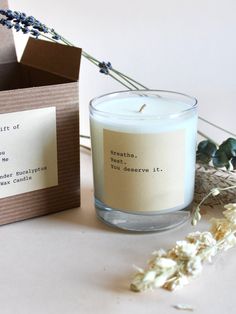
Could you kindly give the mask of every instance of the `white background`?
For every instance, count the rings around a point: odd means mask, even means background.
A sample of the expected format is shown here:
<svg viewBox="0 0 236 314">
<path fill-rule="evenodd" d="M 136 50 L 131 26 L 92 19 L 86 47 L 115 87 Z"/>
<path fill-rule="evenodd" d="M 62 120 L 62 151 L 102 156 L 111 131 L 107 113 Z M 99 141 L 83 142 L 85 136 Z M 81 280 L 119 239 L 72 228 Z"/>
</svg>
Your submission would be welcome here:
<svg viewBox="0 0 236 314">
<path fill-rule="evenodd" d="M 47 25 L 52 27 L 72 42 L 102 61 L 111 61 L 114 67 L 135 78 L 150 88 L 172 90 L 194 95 L 199 101 L 199 112 L 201 116 L 235 133 L 236 69 L 236 46 L 235 42 L 236 18 L 236 0 L 159 0 L 133 1 L 121 0 L 117 1 L 107 0 L 94 1 L 77 0 L 55 1 L 10 0 L 11 9 L 25 12 L 29 15 L 33 15 Z M 81 70 L 80 87 L 81 133 L 89 133 L 88 108 L 89 100 L 94 97 L 106 93 L 123 89 L 120 85 L 104 75 L 100 74 L 96 67 L 83 58 Z M 225 139 L 227 135 L 199 123 L 199 128 L 218 141 Z M 25 37 L 16 35 L 18 55 L 20 55 Z"/>
</svg>

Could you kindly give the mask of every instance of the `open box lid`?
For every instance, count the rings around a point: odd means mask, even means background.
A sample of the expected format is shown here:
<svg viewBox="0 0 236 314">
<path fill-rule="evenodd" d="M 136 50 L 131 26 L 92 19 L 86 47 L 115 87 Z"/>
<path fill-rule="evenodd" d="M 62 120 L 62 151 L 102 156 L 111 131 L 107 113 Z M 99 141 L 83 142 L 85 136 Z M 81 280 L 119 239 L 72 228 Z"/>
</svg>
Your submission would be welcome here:
<svg viewBox="0 0 236 314">
<path fill-rule="evenodd" d="M 17 60 L 17 59 L 15 47 L 14 40 L 13 36 L 12 31 L 1 25 L 0 26 L 0 64 L 10 63 L 18 61 Z M 0 8 L 3 9 L 8 9 L 8 1 L 6 0 L 0 0 Z"/>
<path fill-rule="evenodd" d="M 28 41 L 22 57 L 20 63 L 29 67 L 50 73 L 64 78 L 75 82 L 79 80 L 80 63 L 82 50 L 79 48 L 65 45 L 43 40 L 37 39 L 30 37 Z"/>
<path fill-rule="evenodd" d="M 20 63 L 31 68 L 49 73 L 55 76 L 58 76 L 67 80 L 75 82 L 79 79 L 80 64 L 82 51 L 80 48 L 74 47 L 34 38 L 30 37 L 25 48 L 23 55 L 21 59 Z M 0 26 L 0 64 L 14 63 L 17 62 L 17 58 L 16 53 L 14 40 L 12 31 L 1 25 Z M 8 0 L 0 0 L 0 9 L 8 9 Z"/>
</svg>

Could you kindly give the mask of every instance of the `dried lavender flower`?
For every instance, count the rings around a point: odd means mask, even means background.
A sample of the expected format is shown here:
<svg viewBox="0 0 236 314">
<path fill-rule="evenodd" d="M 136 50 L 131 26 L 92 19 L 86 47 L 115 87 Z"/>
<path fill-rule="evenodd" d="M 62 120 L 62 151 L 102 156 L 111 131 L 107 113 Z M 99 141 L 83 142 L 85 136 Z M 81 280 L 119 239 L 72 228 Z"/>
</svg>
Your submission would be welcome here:
<svg viewBox="0 0 236 314">
<path fill-rule="evenodd" d="M 28 16 L 24 13 L 10 10 L 0 10 L 0 14 L 6 17 L 6 19 L 1 18 L 0 22 L 2 25 L 7 27 L 8 28 L 14 28 L 17 32 L 22 31 L 23 34 L 27 34 L 30 33 L 33 37 L 38 38 L 41 34 L 40 32 L 44 33 L 44 34 L 49 32 L 48 28 L 43 24 L 37 20 L 32 16 Z"/>
<path fill-rule="evenodd" d="M 0 15 L 4 16 L 5 18 L 0 19 L 0 24 L 9 28 L 13 28 L 18 32 L 20 31 L 24 34 L 29 34 L 37 39 L 41 36 L 42 37 L 48 40 L 62 43 L 70 46 L 74 45 L 60 35 L 52 28 L 48 27 L 32 16 L 27 16 L 25 13 L 16 11 L 0 9 Z M 110 62 L 101 62 L 84 51 L 82 51 L 82 55 L 88 60 L 99 68 L 100 73 L 108 75 L 121 84 L 132 91 L 133 87 L 135 90 L 144 89 L 148 89 L 143 85 L 124 74 L 118 71 L 113 68 Z"/>
<path fill-rule="evenodd" d="M 40 32 L 38 30 L 34 29 L 33 28 L 30 32 L 32 36 L 33 35 L 37 40 L 40 35 Z"/>
<path fill-rule="evenodd" d="M 9 20 L 5 19 L 1 19 L 0 22 L 1 25 L 5 26 L 9 29 L 10 29 L 15 25 Z"/>
<path fill-rule="evenodd" d="M 22 27 L 21 29 L 24 35 L 25 34 L 26 34 L 30 33 L 30 29 L 27 27 Z"/>
<path fill-rule="evenodd" d="M 103 61 L 104 62 L 100 62 L 98 65 L 100 69 L 100 73 L 106 74 L 107 75 L 109 74 L 109 70 L 113 69 L 112 68 L 112 66 L 110 62 L 107 62 L 107 63 Z"/>
<path fill-rule="evenodd" d="M 21 29 L 21 27 L 19 23 L 15 23 L 14 28 L 16 31 L 17 32 L 19 32 Z"/>
<path fill-rule="evenodd" d="M 51 37 L 56 40 L 61 40 L 61 36 L 58 34 L 54 32 L 53 36 Z"/>
</svg>

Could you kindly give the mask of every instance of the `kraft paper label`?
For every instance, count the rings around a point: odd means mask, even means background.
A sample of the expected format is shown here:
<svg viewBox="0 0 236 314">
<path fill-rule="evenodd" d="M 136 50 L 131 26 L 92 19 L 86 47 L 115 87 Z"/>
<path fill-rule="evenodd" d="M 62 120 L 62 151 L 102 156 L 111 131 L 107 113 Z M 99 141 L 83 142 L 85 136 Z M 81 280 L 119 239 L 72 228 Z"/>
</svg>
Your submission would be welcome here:
<svg viewBox="0 0 236 314">
<path fill-rule="evenodd" d="M 147 211 L 168 210 L 184 203 L 185 149 L 185 131 L 184 129 L 156 134 L 134 134 L 111 131 L 104 128 L 104 197 L 103 202 L 110 207 L 130 211 Z"/>
<path fill-rule="evenodd" d="M 47 108 L 37 109 L 11 113 L 0 114 L 0 198 L 12 196 L 27 192 L 33 191 L 58 185 L 57 152 L 56 127 L 56 107 L 49 107 Z"/>
</svg>

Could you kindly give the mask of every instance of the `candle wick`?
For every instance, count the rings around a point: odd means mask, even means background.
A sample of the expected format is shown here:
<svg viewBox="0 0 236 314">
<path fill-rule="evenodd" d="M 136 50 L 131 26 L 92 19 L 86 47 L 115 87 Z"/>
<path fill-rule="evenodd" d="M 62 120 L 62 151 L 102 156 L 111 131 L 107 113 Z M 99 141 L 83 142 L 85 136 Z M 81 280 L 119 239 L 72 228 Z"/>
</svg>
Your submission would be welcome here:
<svg viewBox="0 0 236 314">
<path fill-rule="evenodd" d="M 144 109 L 146 106 L 146 104 L 143 104 L 140 109 L 139 112 L 141 113 Z"/>
</svg>

